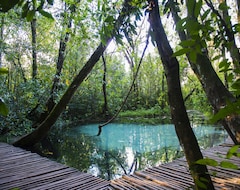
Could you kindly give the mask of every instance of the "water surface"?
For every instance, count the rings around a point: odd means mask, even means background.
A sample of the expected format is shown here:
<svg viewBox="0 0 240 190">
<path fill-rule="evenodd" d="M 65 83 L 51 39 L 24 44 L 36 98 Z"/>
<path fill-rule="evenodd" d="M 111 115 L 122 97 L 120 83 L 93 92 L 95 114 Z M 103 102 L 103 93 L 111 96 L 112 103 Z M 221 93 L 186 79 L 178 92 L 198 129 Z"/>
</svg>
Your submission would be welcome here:
<svg viewBox="0 0 240 190">
<path fill-rule="evenodd" d="M 52 138 L 54 148 L 57 153 L 57 161 L 81 170 L 106 179 L 112 179 L 117 178 L 124 174 L 129 174 L 135 170 L 139 170 L 158 165 L 162 163 L 168 162 L 179 157 L 183 156 L 182 150 L 179 144 L 173 125 L 150 125 L 128 124 L 110 124 L 102 128 L 102 132 L 100 136 L 96 136 L 98 132 L 98 124 L 89 124 L 68 129 Z M 211 147 L 218 144 L 223 143 L 227 136 L 222 127 L 216 126 L 203 125 L 199 126 L 195 126 L 194 130 L 201 148 Z"/>
</svg>

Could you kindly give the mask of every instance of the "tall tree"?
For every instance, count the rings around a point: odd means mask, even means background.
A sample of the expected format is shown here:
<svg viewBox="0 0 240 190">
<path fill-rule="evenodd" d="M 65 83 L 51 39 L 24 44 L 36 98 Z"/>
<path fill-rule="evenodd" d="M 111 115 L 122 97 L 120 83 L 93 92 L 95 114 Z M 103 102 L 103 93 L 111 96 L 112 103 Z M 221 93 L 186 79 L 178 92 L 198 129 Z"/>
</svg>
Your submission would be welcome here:
<svg viewBox="0 0 240 190">
<path fill-rule="evenodd" d="M 53 82 L 50 93 L 49 97 L 46 102 L 44 112 L 40 114 L 40 117 L 34 117 L 32 118 L 37 118 L 37 121 L 33 122 L 36 123 L 33 125 L 43 122 L 56 104 L 55 95 L 56 94 L 58 93 L 59 89 L 61 75 L 64 62 L 66 56 L 67 44 L 70 38 L 70 31 L 72 26 L 72 22 L 73 12 L 75 12 L 75 6 L 77 5 L 71 5 L 69 6 L 65 3 L 64 13 L 61 15 L 65 15 L 63 17 L 63 25 L 62 29 L 63 31 L 60 40 L 58 52 L 58 56 L 56 64 L 56 72 L 54 76 Z M 39 105 L 39 104 L 29 113 L 37 115 L 39 114 L 34 112 Z"/>
<path fill-rule="evenodd" d="M 222 10 L 223 14 L 221 15 L 219 11 L 215 8 L 211 0 L 205 0 L 206 3 L 214 14 L 217 16 L 218 23 L 220 30 L 222 29 L 224 30 L 220 32 L 223 32 L 223 44 L 225 47 L 229 52 L 233 61 L 233 65 L 234 69 L 240 69 L 240 53 L 238 48 L 236 44 L 234 33 L 232 26 L 231 20 L 228 11 L 227 3 L 225 0 L 221 0 L 219 6 Z M 234 73 L 237 74 L 237 72 Z"/>
<path fill-rule="evenodd" d="M 106 61 L 104 55 L 102 55 L 103 67 L 103 72 L 102 87 L 104 99 L 103 112 L 103 113 L 106 119 L 107 119 L 109 115 L 107 96 L 107 90 L 106 85 L 107 87 L 107 78 L 106 80 L 107 74 L 107 66 Z"/>
<path fill-rule="evenodd" d="M 193 49 L 197 49 L 192 46 L 197 45 L 202 52 L 195 52 L 195 55 L 190 55 L 194 53 L 193 51 L 185 53 L 188 59 L 191 67 L 194 72 L 198 78 L 206 94 L 209 101 L 212 106 L 215 113 L 217 113 L 222 107 L 226 105 L 228 101 L 235 102 L 236 99 L 225 86 L 215 71 L 209 58 L 208 53 L 205 46 L 199 41 L 200 37 L 196 31 L 193 31 L 191 25 L 186 29 L 187 35 L 184 30 L 180 27 L 175 27 L 183 44 L 188 44 L 184 46 L 184 48 Z M 238 116 L 232 116 L 234 117 L 222 119 L 222 123 L 224 127 L 236 145 L 240 142 L 240 138 L 239 134 L 240 134 L 239 124 L 240 120 Z M 179 18 L 178 12 L 179 8 L 174 1 L 171 0 L 169 4 L 170 8 L 175 24 L 179 26 L 179 24 L 183 19 Z M 188 17 L 193 23 L 197 22 L 196 17 L 190 12 L 194 12 L 194 9 L 188 8 Z M 236 131 L 234 136 L 232 130 Z M 195 35 L 191 35 L 192 32 Z M 196 57 L 193 61 L 193 59 L 196 55 Z"/>
<path fill-rule="evenodd" d="M 32 78 L 35 79 L 36 79 L 37 75 L 37 20 L 36 15 L 34 15 L 32 21 L 31 19 L 31 24 L 32 40 Z M 36 1 L 33 1 L 32 6 L 33 4 L 33 6 L 32 10 L 34 14 L 36 11 Z M 28 17 L 27 18 L 28 20 Z"/>
<path fill-rule="evenodd" d="M 131 5 L 131 0 L 125 0 L 123 4 L 123 7 L 118 17 L 114 23 L 114 25 L 110 27 L 111 29 L 106 35 L 103 40 L 105 42 L 100 44 L 80 71 L 76 77 L 75 77 L 70 85 L 59 101 L 54 107 L 50 113 L 44 121 L 40 124 L 38 126 L 33 132 L 25 136 L 13 143 L 14 146 L 18 146 L 24 148 L 29 148 L 33 146 L 43 138 L 45 137 L 52 126 L 54 124 L 69 102 L 79 86 L 91 71 L 92 69 L 98 61 L 103 53 L 104 52 L 114 36 L 115 37 L 119 34 L 119 30 L 124 22 L 125 22 L 129 19 L 129 15 L 137 9 Z"/>
<path fill-rule="evenodd" d="M 180 83 L 179 68 L 179 64 L 176 58 L 177 57 L 173 57 L 173 51 L 170 45 L 163 27 L 160 16 L 159 11 L 158 0 L 149 1 L 149 19 L 150 23 L 153 33 L 156 44 L 164 66 L 168 88 L 168 93 L 169 103 L 171 110 L 172 121 L 173 121 L 177 135 L 182 146 L 193 178 L 197 189 L 214 189 L 214 187 L 207 169 L 206 166 L 195 164 L 196 161 L 203 158 L 202 154 L 198 145 L 198 143 L 190 124 L 189 120 L 184 103 L 182 95 Z"/>
<path fill-rule="evenodd" d="M 33 19 L 31 22 L 31 26 L 32 42 L 32 77 L 34 80 L 37 76 L 37 39 L 36 41 L 37 37 L 37 28 L 36 30 L 37 24 L 37 20 L 38 19 L 34 18 Z"/>
<path fill-rule="evenodd" d="M 0 35 L 0 68 L 2 65 L 2 60 L 3 50 L 3 46 L 4 38 L 3 40 L 4 28 L 4 15 L 2 15 L 0 16 L 1 20 Z"/>
</svg>

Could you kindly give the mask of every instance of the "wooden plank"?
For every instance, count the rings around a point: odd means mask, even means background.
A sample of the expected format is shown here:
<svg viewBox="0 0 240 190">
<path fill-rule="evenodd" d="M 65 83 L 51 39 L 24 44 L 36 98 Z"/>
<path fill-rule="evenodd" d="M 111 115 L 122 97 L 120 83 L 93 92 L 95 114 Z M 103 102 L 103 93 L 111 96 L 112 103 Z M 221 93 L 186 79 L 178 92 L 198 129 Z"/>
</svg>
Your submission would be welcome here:
<svg viewBox="0 0 240 190">
<path fill-rule="evenodd" d="M 135 172 L 133 175 L 125 176 L 119 179 L 113 180 L 110 182 L 93 176 L 89 174 L 80 172 L 73 168 L 71 168 L 42 157 L 38 155 L 0 142 L 0 190 L 8 190 L 12 188 L 18 187 L 22 190 L 27 190 L 32 189 L 37 190 L 52 189 L 63 190 L 68 189 L 75 190 L 79 189 L 102 190 L 111 190 L 115 189 L 122 190 L 165 190 L 174 189 L 178 190 L 183 189 L 192 189 L 193 181 L 189 173 L 187 163 L 184 157 L 176 160 L 170 163 L 164 164 L 157 167 L 149 168 L 145 170 Z M 240 189 L 240 170 L 235 170 L 217 167 L 207 167 L 212 175 L 213 173 L 212 179 L 216 189 L 230 189 Z M 224 158 L 231 145 L 227 144 L 225 145 L 217 146 L 203 152 L 204 156 L 214 159 L 220 162 L 224 160 L 230 161 L 240 167 L 240 158 L 233 157 L 229 160 Z"/>
<path fill-rule="evenodd" d="M 41 190 L 48 189 L 92 189 L 90 190 L 100 189 L 104 190 L 111 189 L 109 185 L 110 182 L 93 176 L 89 174 L 80 172 L 73 168 L 63 165 L 42 157 L 34 153 L 20 149 L 4 143 L 0 143 L 0 190 L 8 190 L 14 188 L 19 188 L 22 190 L 37 189 Z"/>
<path fill-rule="evenodd" d="M 160 186 L 164 186 L 172 189 L 178 189 L 182 187 L 182 188 L 185 187 L 187 188 L 188 187 L 187 185 L 183 186 L 175 181 L 176 180 L 171 180 L 171 179 L 166 177 L 165 179 L 165 177 L 161 175 L 161 177 L 159 177 L 146 174 L 148 173 L 140 172 L 136 172 L 136 175 L 138 175 L 142 177 L 148 179 L 146 180 L 150 180 L 160 185 Z"/>
<path fill-rule="evenodd" d="M 154 189 L 155 185 L 147 182 L 147 180 L 155 184 L 159 183 L 158 189 L 191 189 L 193 186 L 193 181 L 188 170 L 186 159 L 182 157 L 170 163 L 164 164 L 157 167 L 150 168 L 142 171 L 138 171 L 134 173 L 134 174 L 130 176 L 124 177 L 124 183 L 120 180 L 111 181 L 112 186 L 117 189 L 120 187 L 127 187 L 126 183 L 127 184 L 135 184 L 135 186 L 148 187 L 147 189 Z M 220 190 L 235 190 L 240 189 L 240 170 L 235 170 L 218 167 L 208 167 L 209 171 L 212 175 L 213 173 L 212 179 L 214 183 L 215 188 Z M 230 143 L 225 145 L 217 146 L 207 150 L 203 151 L 204 156 L 217 160 L 218 162 L 225 161 L 229 161 L 239 166 L 240 164 L 240 159 L 236 157 L 232 157 L 231 159 L 225 159 L 226 154 L 229 149 L 232 145 Z M 136 176 L 143 177 L 138 179 L 136 179 Z"/>
</svg>

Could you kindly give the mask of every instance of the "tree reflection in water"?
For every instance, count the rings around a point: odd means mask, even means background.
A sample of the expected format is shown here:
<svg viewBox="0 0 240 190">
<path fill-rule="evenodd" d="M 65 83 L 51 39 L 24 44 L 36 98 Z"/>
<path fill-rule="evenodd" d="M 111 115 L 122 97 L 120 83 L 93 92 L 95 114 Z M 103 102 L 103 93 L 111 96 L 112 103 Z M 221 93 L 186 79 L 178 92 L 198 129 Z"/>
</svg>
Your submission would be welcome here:
<svg viewBox="0 0 240 190">
<path fill-rule="evenodd" d="M 150 167 L 156 166 L 160 164 L 168 162 L 183 156 L 183 153 L 177 139 L 173 125 L 164 125 L 156 126 L 152 125 L 116 124 L 111 124 L 104 127 L 101 136 L 96 136 L 98 128 L 97 125 L 90 125 L 80 126 L 68 129 L 67 131 L 55 133 L 50 138 L 56 152 L 53 154 L 57 155 L 57 161 L 73 167 L 79 169 L 80 171 L 92 173 L 94 175 L 108 180 L 118 178 L 125 174 L 131 173 L 135 170 L 141 170 Z M 221 127 L 211 126 L 195 126 L 194 130 L 199 142 L 201 148 L 206 148 L 224 142 L 227 136 Z"/>
</svg>

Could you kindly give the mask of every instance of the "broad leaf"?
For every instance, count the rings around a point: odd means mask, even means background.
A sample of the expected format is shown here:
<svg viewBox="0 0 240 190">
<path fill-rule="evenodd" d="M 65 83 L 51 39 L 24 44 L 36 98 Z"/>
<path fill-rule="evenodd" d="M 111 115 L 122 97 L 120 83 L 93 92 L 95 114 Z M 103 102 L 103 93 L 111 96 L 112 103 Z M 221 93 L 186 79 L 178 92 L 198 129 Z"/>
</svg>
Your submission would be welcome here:
<svg viewBox="0 0 240 190">
<path fill-rule="evenodd" d="M 27 12 L 27 16 L 26 17 L 27 21 L 32 21 L 35 14 L 35 11 L 33 10 L 31 10 Z"/>
<path fill-rule="evenodd" d="M 202 20 L 205 20 L 209 14 L 211 10 L 209 8 L 208 10 L 204 12 L 202 16 L 201 15 Z"/>
<path fill-rule="evenodd" d="M 39 13 L 44 16 L 50 19 L 54 20 L 53 16 L 49 13 L 43 10 L 39 10 Z"/>
<path fill-rule="evenodd" d="M 179 50 L 175 52 L 174 52 L 172 56 L 175 57 L 188 53 L 191 51 L 191 48 L 184 48 Z"/>
<path fill-rule="evenodd" d="M 55 0 L 47 0 L 48 4 L 53 5 L 54 1 Z"/>
<path fill-rule="evenodd" d="M 221 161 L 219 165 L 224 168 L 234 169 L 238 169 L 240 168 L 236 165 L 228 161 L 222 161 L 222 163 Z"/>
<path fill-rule="evenodd" d="M 8 74 L 8 69 L 6 68 L 0 68 L 0 74 Z"/>
<path fill-rule="evenodd" d="M 232 147 L 231 147 L 227 153 L 226 158 L 228 158 L 228 159 L 232 157 L 233 156 L 235 156 L 240 157 L 240 153 L 238 153 L 239 148 L 240 150 L 240 145 L 236 145 Z"/>
<path fill-rule="evenodd" d="M 224 3 L 220 3 L 218 8 L 223 11 L 229 10 L 227 9 L 229 8 L 226 3 L 227 2 L 222 2 Z"/>
<path fill-rule="evenodd" d="M 215 123 L 216 122 L 219 120 L 224 118 L 225 117 L 235 113 L 238 114 L 240 113 L 240 100 L 237 101 L 233 103 L 228 103 L 224 108 L 220 109 L 220 111 L 216 114 L 215 114 L 211 120 L 211 122 Z"/>
<path fill-rule="evenodd" d="M 194 16 L 197 18 L 199 16 L 201 8 L 202 8 L 202 1 L 200 0 L 197 2 L 196 1 L 194 12 Z"/>
<path fill-rule="evenodd" d="M 7 0 L 1 0 L 0 3 L 0 12 L 6 12 L 13 8 L 16 4 L 19 4 L 17 3 L 21 0 L 9 0 L 11 1 Z"/>
<path fill-rule="evenodd" d="M 0 97 L 0 115 L 5 116 L 7 116 L 9 112 L 8 108 L 2 99 Z"/>
<path fill-rule="evenodd" d="M 181 45 L 183 47 L 187 47 L 195 45 L 196 42 L 194 40 L 190 39 L 188 40 L 181 41 L 179 45 Z"/>
<path fill-rule="evenodd" d="M 216 160 L 208 158 L 203 158 L 205 159 L 201 159 L 197 161 L 196 160 L 196 164 L 205 165 L 214 166 L 218 166 L 218 162 Z"/>
</svg>

